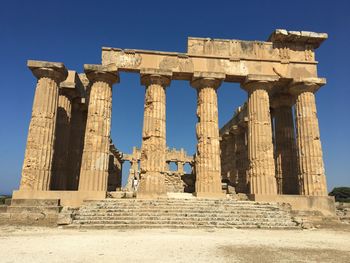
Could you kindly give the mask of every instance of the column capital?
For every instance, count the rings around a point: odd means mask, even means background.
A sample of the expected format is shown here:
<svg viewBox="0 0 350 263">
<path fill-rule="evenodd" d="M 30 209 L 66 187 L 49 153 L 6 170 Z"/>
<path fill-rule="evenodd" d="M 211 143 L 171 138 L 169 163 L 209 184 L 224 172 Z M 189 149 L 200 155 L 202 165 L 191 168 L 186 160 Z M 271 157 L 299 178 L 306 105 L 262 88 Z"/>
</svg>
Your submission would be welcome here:
<svg viewBox="0 0 350 263">
<path fill-rule="evenodd" d="M 233 125 L 230 129 L 230 133 L 231 133 L 236 136 L 237 135 L 243 132 L 244 130 L 241 126 L 237 125 Z"/>
<path fill-rule="evenodd" d="M 279 79 L 279 77 L 275 75 L 260 75 L 248 74 L 243 83 L 241 83 L 241 87 L 248 92 L 251 92 L 257 89 L 265 89 L 263 90 L 269 91 L 273 88 Z"/>
<path fill-rule="evenodd" d="M 113 63 L 111 64 L 106 65 L 88 64 L 84 64 L 84 69 L 86 76 L 91 82 L 100 81 L 106 82 L 112 85 L 115 83 L 119 83 L 119 74 L 117 66 Z"/>
<path fill-rule="evenodd" d="M 141 78 L 140 79 L 141 85 L 148 86 L 152 84 L 157 84 L 163 86 L 164 88 L 170 85 L 171 80 L 172 76 L 172 72 L 167 70 L 152 69 L 148 68 L 145 68 L 140 70 L 140 74 Z"/>
<path fill-rule="evenodd" d="M 45 77 L 50 78 L 54 80 L 58 83 L 59 83 L 65 80 L 68 74 L 68 72 L 66 68 L 63 63 L 59 62 L 38 61 L 36 60 L 28 60 L 27 63 L 28 68 L 32 71 L 33 75 L 38 79 Z"/>
<path fill-rule="evenodd" d="M 294 79 L 290 85 L 289 88 L 289 92 L 294 95 L 298 95 L 304 92 L 310 92 L 314 93 L 322 86 L 326 84 L 326 79 L 324 78 L 306 78 L 302 79 Z"/>
<path fill-rule="evenodd" d="M 196 89 L 202 89 L 200 88 L 210 87 L 216 89 L 218 89 L 222 82 L 225 78 L 225 74 L 220 73 L 202 72 L 194 72 L 191 82 L 191 86 Z"/>
<path fill-rule="evenodd" d="M 279 93 L 277 94 L 276 94 L 271 98 L 270 107 L 274 109 L 286 106 L 288 107 L 292 107 L 294 103 L 294 99 L 292 95 L 291 94 Z"/>
</svg>

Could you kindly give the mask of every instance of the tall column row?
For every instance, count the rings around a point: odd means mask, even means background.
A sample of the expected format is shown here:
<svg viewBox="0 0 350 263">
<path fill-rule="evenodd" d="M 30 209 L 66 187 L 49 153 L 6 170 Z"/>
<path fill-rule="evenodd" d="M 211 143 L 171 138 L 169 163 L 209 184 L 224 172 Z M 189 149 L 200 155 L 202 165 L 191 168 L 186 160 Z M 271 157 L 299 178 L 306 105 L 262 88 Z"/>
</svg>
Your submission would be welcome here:
<svg viewBox="0 0 350 263">
<path fill-rule="evenodd" d="M 249 75 L 241 86 L 248 92 L 248 126 L 245 133 L 240 128 L 233 131 L 234 136 L 226 146 L 226 153 L 235 152 L 231 165 L 236 174 L 228 179 L 237 181 L 237 190 L 244 191 L 248 189 L 251 194 L 271 195 L 278 194 L 327 195 L 326 183 L 314 92 L 326 82 L 322 79 L 312 79 L 294 82 L 290 86 L 287 93 L 270 95 L 279 78 L 271 76 L 257 76 Z M 51 190 L 73 190 L 77 188 L 81 191 L 107 191 L 107 185 L 112 104 L 112 85 L 119 81 L 118 70 L 113 64 L 107 66 L 95 65 L 85 65 L 85 71 L 91 85 L 87 111 L 85 132 L 77 129 L 75 133 L 84 133 L 76 144 L 68 138 L 74 131 L 74 122 L 79 126 L 84 120 L 83 116 L 77 120 L 73 117 L 77 107 L 76 98 L 64 88 L 59 89 L 59 85 L 67 76 L 67 71 L 62 63 L 55 63 L 29 60 L 28 65 L 38 79 L 29 129 L 20 189 L 46 191 Z M 172 72 L 144 69 L 141 73 L 141 83 L 146 87 L 140 170 L 141 174 L 139 198 L 166 195 L 165 175 L 166 167 L 166 87 L 170 84 Z M 214 73 L 195 73 L 190 84 L 197 90 L 197 112 L 198 122 L 196 126 L 197 148 L 195 157 L 196 193 L 197 197 L 222 197 L 221 182 L 221 168 L 219 135 L 217 90 L 225 76 Z M 79 187 L 77 178 L 67 177 L 80 167 L 67 166 L 67 161 L 71 159 L 79 165 L 81 160 Z M 295 102 L 295 129 L 292 109 Z M 83 144 L 83 150 L 81 158 L 78 152 Z M 274 117 L 270 112 L 270 106 L 274 107 Z M 275 124 L 272 130 L 272 116 Z M 282 190 L 277 191 L 279 183 Z"/>
</svg>

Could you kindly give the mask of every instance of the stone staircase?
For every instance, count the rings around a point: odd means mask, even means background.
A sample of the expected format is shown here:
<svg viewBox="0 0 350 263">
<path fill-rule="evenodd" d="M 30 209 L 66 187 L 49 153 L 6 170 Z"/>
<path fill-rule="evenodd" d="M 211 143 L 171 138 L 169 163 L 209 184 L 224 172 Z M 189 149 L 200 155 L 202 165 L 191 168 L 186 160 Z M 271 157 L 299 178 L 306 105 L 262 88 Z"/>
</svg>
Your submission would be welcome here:
<svg viewBox="0 0 350 263">
<path fill-rule="evenodd" d="M 86 201 L 82 207 L 74 213 L 72 224 L 65 227 L 72 228 L 159 228 L 299 228 L 296 223 L 292 220 L 289 207 L 270 203 L 261 203 L 249 201 L 237 201 L 230 199 L 199 199 L 193 198 L 187 199 L 166 198 L 162 199 L 151 200 L 129 199 L 109 199 L 97 201 Z"/>
</svg>

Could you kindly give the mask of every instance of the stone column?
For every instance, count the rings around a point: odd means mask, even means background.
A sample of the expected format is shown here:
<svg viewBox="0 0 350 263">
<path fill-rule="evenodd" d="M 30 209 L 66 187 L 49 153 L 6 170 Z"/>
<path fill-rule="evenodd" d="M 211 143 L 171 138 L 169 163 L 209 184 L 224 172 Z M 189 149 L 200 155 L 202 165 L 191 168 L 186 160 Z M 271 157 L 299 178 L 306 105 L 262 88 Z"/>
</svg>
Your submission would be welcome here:
<svg viewBox="0 0 350 263">
<path fill-rule="evenodd" d="M 263 76 L 252 77 L 248 76 L 243 86 L 248 92 L 248 148 L 249 170 L 249 178 L 250 194 L 274 195 L 277 194 L 277 188 L 275 174 L 275 166 L 273 152 L 272 133 L 271 124 L 269 96 L 268 90 L 272 87 L 272 83 L 277 80 L 273 77 L 266 76 L 266 78 Z"/>
<path fill-rule="evenodd" d="M 166 87 L 170 85 L 171 77 L 171 72 L 164 72 L 153 70 L 141 70 L 141 84 L 146 86 L 144 110 L 144 117 L 142 137 L 141 157 L 140 164 L 140 184 L 137 196 L 139 198 L 148 198 L 162 196 L 166 195 L 165 174 L 167 169 L 166 164 Z"/>
<path fill-rule="evenodd" d="M 59 83 L 67 77 L 67 71 L 65 67 L 62 63 L 58 63 L 41 61 L 35 61 L 29 60 L 27 65 L 38 80 L 35 93 L 32 111 L 32 115 L 29 127 L 27 142 L 20 186 L 20 190 L 49 190 L 51 177 L 52 163 L 54 148 L 54 140 L 58 99 Z"/>
<path fill-rule="evenodd" d="M 86 126 L 87 116 L 87 109 L 86 100 L 81 98 L 75 98 L 72 102 L 72 115 L 70 123 L 70 135 L 68 160 L 69 172 L 67 187 L 68 190 L 78 190 L 78 188 L 82 158 L 83 151 Z"/>
<path fill-rule="evenodd" d="M 236 153 L 236 149 L 235 134 L 230 131 L 229 137 L 228 140 L 227 154 L 229 162 L 229 176 L 228 178 L 232 185 L 233 185 L 236 187 L 238 179 L 237 177 L 236 160 L 236 156 L 235 151 Z"/>
<path fill-rule="evenodd" d="M 235 135 L 235 154 L 237 174 L 237 181 L 236 192 L 239 193 L 248 193 L 248 188 L 247 190 L 248 184 L 247 172 L 248 166 L 248 158 L 247 151 L 246 138 L 245 129 L 246 128 L 237 126 L 237 128 L 232 130 Z"/>
<path fill-rule="evenodd" d="M 291 95 L 286 94 L 280 95 L 274 97 L 272 103 L 274 110 L 275 122 L 276 166 L 276 176 L 280 184 L 281 190 L 278 194 L 299 194 L 299 182 L 297 172 L 296 151 L 296 147 L 294 125 L 292 109 L 293 101 Z"/>
<path fill-rule="evenodd" d="M 224 133 L 226 134 L 222 134 L 219 141 L 220 141 L 220 154 L 221 172 L 221 179 L 224 180 L 228 180 L 229 175 L 228 166 L 228 144 L 227 142 L 229 134 L 227 133 L 228 134 Z"/>
<path fill-rule="evenodd" d="M 301 185 L 300 193 L 303 195 L 320 196 L 327 196 L 327 188 L 325 174 L 319 128 L 315 99 L 314 93 L 318 90 L 318 88 L 325 84 L 325 79 L 312 79 L 293 83 L 291 87 L 291 92 L 296 95 L 295 112 L 296 133 L 297 141 L 297 154 L 298 158 L 299 174 Z"/>
<path fill-rule="evenodd" d="M 106 66 L 96 65 L 84 65 L 85 72 L 88 78 L 91 82 L 91 87 L 88 106 L 88 112 L 82 161 L 79 184 L 79 191 L 106 191 L 107 187 L 109 152 L 111 123 L 112 103 L 112 85 L 119 80 L 118 72 L 114 64 L 111 64 Z"/>
<path fill-rule="evenodd" d="M 196 126 L 197 144 L 197 150 L 195 158 L 196 189 L 195 193 L 197 197 L 220 197 L 225 195 L 222 193 L 221 176 L 220 145 L 219 139 L 218 116 L 217 91 L 224 77 L 220 74 L 211 74 L 196 74 L 195 75 L 191 83 L 192 87 L 197 88 L 197 112 L 198 122 Z"/>
<path fill-rule="evenodd" d="M 56 138 L 54 147 L 55 149 L 53 160 L 53 166 L 51 186 L 51 190 L 67 190 L 68 174 L 68 168 L 67 164 L 68 156 L 69 144 L 70 128 L 71 114 L 72 102 L 71 104 L 72 94 L 66 89 L 61 87 L 59 90 L 59 94 L 57 115 L 57 119 L 55 137 Z"/>
<path fill-rule="evenodd" d="M 182 174 L 183 176 L 184 172 L 184 162 L 180 161 L 178 161 L 177 164 L 177 173 Z"/>
</svg>

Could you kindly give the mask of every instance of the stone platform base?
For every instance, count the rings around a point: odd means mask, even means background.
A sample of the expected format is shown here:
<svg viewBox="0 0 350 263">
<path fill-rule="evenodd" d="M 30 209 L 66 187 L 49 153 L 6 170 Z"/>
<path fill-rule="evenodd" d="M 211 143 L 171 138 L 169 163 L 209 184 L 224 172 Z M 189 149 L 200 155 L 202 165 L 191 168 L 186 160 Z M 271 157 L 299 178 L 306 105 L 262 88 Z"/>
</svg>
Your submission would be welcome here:
<svg viewBox="0 0 350 263">
<path fill-rule="evenodd" d="M 57 219 L 62 207 L 60 205 L 59 199 L 14 199 L 11 203 L 7 208 L 6 212 L 0 214 L 0 224 L 17 225 L 22 225 L 45 226 L 56 226 Z"/>
<path fill-rule="evenodd" d="M 193 194 L 198 198 L 215 198 L 213 199 L 220 198 L 227 198 L 226 193 L 209 193 L 197 192 Z"/>
<path fill-rule="evenodd" d="M 168 198 L 179 199 L 195 199 L 196 197 L 191 193 L 182 193 L 172 192 L 168 192 L 167 195 Z"/>
<path fill-rule="evenodd" d="M 60 206 L 76 207 L 80 207 L 84 200 L 101 200 L 106 198 L 106 192 L 102 191 L 31 191 L 17 190 L 13 192 L 12 200 L 13 199 L 56 199 L 60 200 Z"/>
<path fill-rule="evenodd" d="M 264 202 L 274 202 L 282 204 L 283 203 L 287 203 L 291 205 L 292 210 L 299 211 L 314 211 L 321 212 L 325 216 L 335 216 L 336 214 L 335 212 L 336 210 L 334 197 L 328 196 L 311 196 L 289 195 L 263 195 L 251 194 L 247 196 L 253 201 Z"/>
</svg>

